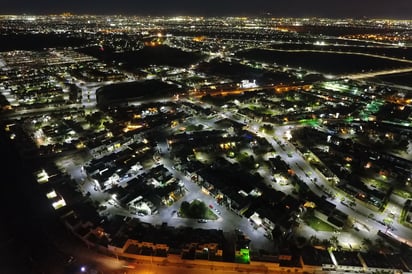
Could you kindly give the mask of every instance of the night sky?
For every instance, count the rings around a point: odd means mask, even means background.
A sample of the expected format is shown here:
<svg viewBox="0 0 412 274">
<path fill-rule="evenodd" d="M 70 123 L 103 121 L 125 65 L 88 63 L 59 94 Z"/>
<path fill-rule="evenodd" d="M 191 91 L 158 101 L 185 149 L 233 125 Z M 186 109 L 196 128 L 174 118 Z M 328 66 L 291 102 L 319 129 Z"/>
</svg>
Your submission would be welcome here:
<svg viewBox="0 0 412 274">
<path fill-rule="evenodd" d="M 412 19 L 412 0 L 248 0 L 134 0 L 13 0 L 1 0 L 1 7 L 0 14 L 55 14 L 65 12 L 70 12 L 74 14 L 113 14 L 136 15 L 197 15 L 208 16 L 261 15 L 267 13 L 280 17 L 305 17 L 310 16 L 336 18 L 359 18 L 363 17 L 374 18 L 387 18 Z"/>
</svg>

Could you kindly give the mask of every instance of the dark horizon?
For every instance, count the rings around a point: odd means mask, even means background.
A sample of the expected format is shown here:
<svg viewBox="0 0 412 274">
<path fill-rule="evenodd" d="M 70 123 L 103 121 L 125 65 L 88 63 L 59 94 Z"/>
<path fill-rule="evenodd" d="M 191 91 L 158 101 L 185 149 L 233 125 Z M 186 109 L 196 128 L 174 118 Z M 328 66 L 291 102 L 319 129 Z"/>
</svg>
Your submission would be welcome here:
<svg viewBox="0 0 412 274">
<path fill-rule="evenodd" d="M 149 2 L 137 3 L 132 0 L 111 1 L 107 0 L 98 0 L 82 1 L 78 0 L 57 2 L 50 0 L 34 1 L 20 0 L 7 0 L 2 6 L 2 14 L 18 14 L 40 15 L 57 14 L 68 12 L 73 14 L 108 15 L 165 16 L 257 16 L 268 14 L 275 17 L 310 17 L 333 18 L 371 18 L 412 20 L 412 2 L 408 0 L 394 0 L 389 2 L 385 0 L 364 0 L 360 1 L 354 0 L 343 1 L 319 0 L 306 1 L 296 0 L 280 0 L 275 3 L 263 0 L 248 1 L 244 0 L 213 0 L 205 2 L 198 2 L 186 0 L 173 1 L 163 0 L 153 0 Z"/>
</svg>

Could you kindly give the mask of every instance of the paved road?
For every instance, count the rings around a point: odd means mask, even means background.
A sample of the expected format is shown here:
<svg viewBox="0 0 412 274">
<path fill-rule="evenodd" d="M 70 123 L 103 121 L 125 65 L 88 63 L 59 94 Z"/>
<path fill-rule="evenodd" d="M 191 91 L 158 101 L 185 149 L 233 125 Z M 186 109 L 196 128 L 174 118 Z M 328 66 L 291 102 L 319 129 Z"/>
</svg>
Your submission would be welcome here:
<svg viewBox="0 0 412 274">
<path fill-rule="evenodd" d="M 388 231 L 388 227 L 383 223 L 383 219 L 387 216 L 368 208 L 359 203 L 354 206 L 344 205 L 337 199 L 333 197 L 328 197 L 328 193 L 334 194 L 339 193 L 344 197 L 348 196 L 344 192 L 332 186 L 330 182 L 325 177 L 317 168 L 313 168 L 304 158 L 298 149 L 285 138 L 288 132 L 300 126 L 301 125 L 284 125 L 282 126 L 276 125 L 274 134 L 269 135 L 259 131 L 261 124 L 243 115 L 248 124 L 247 129 L 251 132 L 267 140 L 272 146 L 276 152 L 295 172 L 300 179 L 307 184 L 310 189 L 319 196 L 327 196 L 329 201 L 335 204 L 337 208 L 348 216 L 353 221 L 359 224 L 363 231 L 353 231 L 352 243 L 351 246 L 360 245 L 360 235 L 369 238 L 378 238 L 377 232 L 380 231 L 384 232 Z M 412 239 L 412 230 L 396 222 L 391 225 L 395 230 L 390 232 L 394 237 L 403 240 L 408 239 Z M 399 201 L 402 205 L 402 198 L 392 198 L 388 204 L 387 208 L 399 208 Z M 227 111 L 223 113 L 227 118 L 238 121 L 233 113 Z"/>
</svg>

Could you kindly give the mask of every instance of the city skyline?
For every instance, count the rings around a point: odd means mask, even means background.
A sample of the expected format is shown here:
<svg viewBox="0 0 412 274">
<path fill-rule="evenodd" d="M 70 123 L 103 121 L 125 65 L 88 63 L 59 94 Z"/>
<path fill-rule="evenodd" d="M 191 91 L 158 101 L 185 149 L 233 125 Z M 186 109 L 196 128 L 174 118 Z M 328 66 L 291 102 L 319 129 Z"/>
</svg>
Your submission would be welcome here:
<svg viewBox="0 0 412 274">
<path fill-rule="evenodd" d="M 198 274 L 277 273 L 412 273 L 412 20 L 376 18 L 279 17 L 273 14 L 205 16 L 187 15 L 155 15 L 121 15 L 113 8 L 111 14 L 81 14 L 75 11 L 57 12 L 58 3 L 46 10 L 56 9 L 54 14 L 33 13 L 0 15 L 0 150 L 3 157 L 1 201 L 4 209 L 0 238 L 0 273 L 125 273 L 194 273 Z M 221 11 L 233 2 L 222 0 Z M 92 0 L 81 10 L 91 10 Z M 263 8 L 262 1 L 256 0 L 256 7 Z M 247 5 L 239 0 L 239 11 Z M 46 12 L 44 1 L 37 5 Z M 102 9 L 110 6 L 102 0 Z"/>
<path fill-rule="evenodd" d="M 95 0 L 84 2 L 78 0 L 72 1 L 49 1 L 47 0 L 34 2 L 25 0 L 20 0 L 12 1 L 8 0 L 3 3 L 2 10 L 2 14 L 56 14 L 67 12 L 78 14 L 112 14 L 145 15 L 151 16 L 162 15 L 185 15 L 208 16 L 250 16 L 269 15 L 279 17 L 317 17 L 340 18 L 360 18 L 364 17 L 371 18 L 412 19 L 412 3 L 408 0 L 396 0 L 391 2 L 380 0 L 376 1 L 370 0 L 366 0 L 361 2 L 352 0 L 348 1 L 331 1 L 321 0 L 305 1 L 295 0 L 270 2 L 261 0 L 253 1 L 248 1 L 244 0 L 240 1 L 229 0 L 221 1 L 214 0 L 205 2 L 200 2 L 184 0 L 175 1 L 157 0 L 143 3 L 139 3 L 129 0 L 122 1 L 122 3 L 106 0 L 99 1 Z"/>
</svg>

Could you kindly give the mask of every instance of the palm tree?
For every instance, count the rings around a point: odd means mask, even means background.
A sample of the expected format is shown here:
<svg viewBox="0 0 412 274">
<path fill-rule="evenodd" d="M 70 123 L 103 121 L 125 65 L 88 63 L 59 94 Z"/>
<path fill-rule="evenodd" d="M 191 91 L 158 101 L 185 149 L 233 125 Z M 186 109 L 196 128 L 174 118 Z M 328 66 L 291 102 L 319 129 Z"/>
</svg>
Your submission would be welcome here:
<svg viewBox="0 0 412 274">
<path fill-rule="evenodd" d="M 329 241 L 330 241 L 331 245 L 336 248 L 339 242 L 337 236 L 332 236 Z"/>
<path fill-rule="evenodd" d="M 365 249 L 369 250 L 372 246 L 372 242 L 369 238 L 365 238 L 361 241 L 363 242 L 361 243 L 363 247 L 364 245 Z"/>
<path fill-rule="evenodd" d="M 312 235 L 309 240 L 309 242 L 310 242 L 312 246 L 319 245 L 320 241 L 319 238 L 318 238 L 314 235 Z"/>
<path fill-rule="evenodd" d="M 331 248 L 331 241 L 327 239 L 323 239 L 322 242 L 322 246 L 324 246 L 327 250 L 330 246 Z"/>
<path fill-rule="evenodd" d="M 385 247 L 385 243 L 383 239 L 379 238 L 375 240 L 375 246 L 377 250 L 382 251 Z"/>
</svg>

